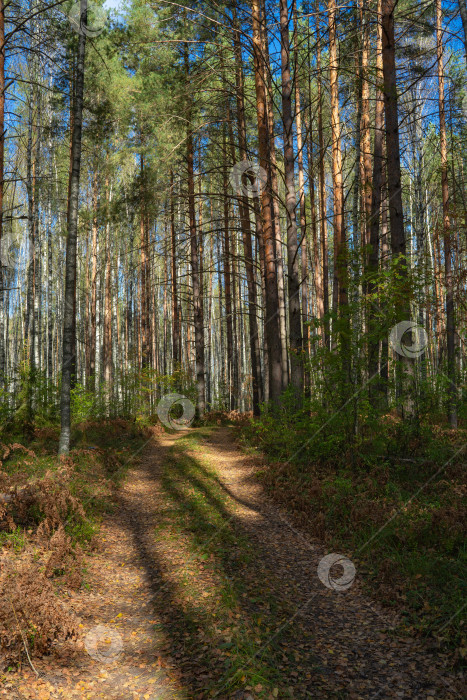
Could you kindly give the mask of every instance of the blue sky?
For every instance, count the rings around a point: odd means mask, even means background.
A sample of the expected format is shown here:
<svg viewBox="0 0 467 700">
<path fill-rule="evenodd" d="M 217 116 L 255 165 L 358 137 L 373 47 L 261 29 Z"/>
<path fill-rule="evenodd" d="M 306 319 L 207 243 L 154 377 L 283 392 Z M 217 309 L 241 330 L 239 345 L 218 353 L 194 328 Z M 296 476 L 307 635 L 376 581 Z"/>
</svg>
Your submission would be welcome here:
<svg viewBox="0 0 467 700">
<path fill-rule="evenodd" d="M 106 8 L 110 9 L 114 9 L 118 10 L 123 3 L 123 0 L 105 0 L 104 5 Z"/>
</svg>

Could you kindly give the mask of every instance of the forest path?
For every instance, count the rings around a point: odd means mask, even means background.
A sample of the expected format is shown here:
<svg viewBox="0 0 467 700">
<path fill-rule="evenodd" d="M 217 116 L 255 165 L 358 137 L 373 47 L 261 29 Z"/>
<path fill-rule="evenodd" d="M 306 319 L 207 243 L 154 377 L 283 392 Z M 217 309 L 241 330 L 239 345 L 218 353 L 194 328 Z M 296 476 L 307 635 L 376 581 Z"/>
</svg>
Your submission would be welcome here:
<svg viewBox="0 0 467 700">
<path fill-rule="evenodd" d="M 11 687 L 11 697 L 44 700 L 59 698 L 163 700 L 170 698 L 221 698 L 225 699 L 284 698 L 374 699 L 405 698 L 448 700 L 462 697 L 452 678 L 420 642 L 395 636 L 388 617 L 360 590 L 358 579 L 343 593 L 324 587 L 317 575 L 317 565 L 325 553 L 319 544 L 309 543 L 264 496 L 254 477 L 254 466 L 235 445 L 232 428 L 197 428 L 173 435 L 164 434 L 153 439 L 118 494 L 118 510 L 103 523 L 98 550 L 88 558 L 87 581 L 91 591 L 82 590 L 70 600 L 82 622 L 83 635 L 97 628 L 98 642 L 91 657 L 82 644 L 69 659 L 49 657 L 36 664 L 41 680 L 24 669 L 21 680 Z"/>
</svg>

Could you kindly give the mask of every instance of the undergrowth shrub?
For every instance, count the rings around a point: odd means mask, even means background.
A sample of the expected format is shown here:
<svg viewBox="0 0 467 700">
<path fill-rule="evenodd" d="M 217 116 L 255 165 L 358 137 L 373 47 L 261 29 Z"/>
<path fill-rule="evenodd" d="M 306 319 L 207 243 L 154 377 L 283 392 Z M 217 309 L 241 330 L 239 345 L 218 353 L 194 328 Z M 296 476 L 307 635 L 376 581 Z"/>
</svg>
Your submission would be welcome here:
<svg viewBox="0 0 467 700">
<path fill-rule="evenodd" d="M 0 575 L 0 666 L 4 668 L 20 661 L 24 651 L 38 655 L 47 653 L 54 642 L 73 638 L 76 634 L 77 624 L 73 615 L 68 611 L 55 594 L 52 584 L 44 572 L 40 571 L 34 561 L 30 559 L 13 563 L 2 558 L 2 567 Z"/>
<path fill-rule="evenodd" d="M 456 454 L 465 441 L 465 430 L 454 431 L 426 419 L 416 422 L 402 421 L 394 411 L 379 416 L 361 403 L 362 412 L 357 415 L 358 432 L 348 432 L 355 408 L 350 403 L 340 412 L 334 412 L 315 401 L 309 401 L 299 410 L 287 394 L 282 406 L 266 412 L 242 429 L 242 438 L 248 449 L 254 448 L 259 466 L 258 474 L 267 491 L 289 514 L 297 525 L 326 544 L 328 551 L 346 552 L 353 561 L 369 589 L 386 604 L 401 609 L 401 629 L 430 636 L 435 643 L 450 646 L 459 662 L 466 649 L 465 633 L 459 613 L 465 599 L 464 577 L 466 564 L 465 533 L 467 526 L 467 487 L 465 483 L 465 453 Z"/>
<path fill-rule="evenodd" d="M 26 651 L 36 657 L 48 652 L 55 643 L 73 639 L 76 631 L 75 619 L 60 594 L 68 589 L 77 589 L 82 585 L 85 549 L 93 546 L 100 516 L 111 508 L 114 489 L 122 479 L 132 454 L 136 452 L 149 433 L 134 423 L 118 419 L 109 419 L 103 422 L 89 420 L 75 427 L 75 444 L 79 445 L 64 459 L 56 456 L 58 434 L 54 427 L 34 428 L 32 442 L 26 446 L 16 441 L 0 445 L 0 669 L 19 662 Z"/>
</svg>

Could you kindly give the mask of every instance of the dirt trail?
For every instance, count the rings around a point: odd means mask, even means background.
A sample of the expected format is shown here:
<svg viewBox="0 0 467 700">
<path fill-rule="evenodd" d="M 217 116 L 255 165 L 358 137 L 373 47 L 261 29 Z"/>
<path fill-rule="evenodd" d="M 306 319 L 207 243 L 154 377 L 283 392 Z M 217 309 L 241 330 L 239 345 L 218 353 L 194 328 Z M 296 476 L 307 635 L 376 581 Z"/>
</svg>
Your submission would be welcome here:
<svg viewBox="0 0 467 700">
<path fill-rule="evenodd" d="M 419 642 L 400 638 L 391 632 L 392 621 L 360 590 L 358 579 L 344 593 L 326 588 L 317 577 L 317 564 L 326 552 L 294 530 L 268 501 L 254 479 L 253 468 L 234 443 L 230 427 L 202 431 L 203 438 L 197 448 L 185 443 L 187 433 L 160 436 L 149 444 L 138 466 L 131 470 L 118 496 L 118 510 L 103 523 L 98 551 L 88 558 L 88 587 L 69 599 L 81 621 L 83 636 L 99 624 L 108 627 L 96 648 L 103 656 L 91 659 L 81 640 L 67 658 L 56 656 L 34 663 L 41 677 L 38 681 L 30 669 L 11 676 L 0 692 L 8 697 L 44 700 L 59 698 L 163 700 L 167 698 L 316 698 L 347 699 L 406 698 L 446 700 L 463 697 L 456 679 L 443 669 L 443 660 L 434 658 Z"/>
<path fill-rule="evenodd" d="M 162 435 L 157 441 L 157 446 L 151 441 L 137 466 L 130 471 L 119 496 L 118 510 L 113 516 L 106 518 L 100 531 L 97 551 L 87 557 L 86 588 L 71 595 L 69 603 L 81 622 L 82 637 L 63 659 L 63 649 L 57 649 L 57 656 L 33 661 L 40 679 L 26 666 L 21 674 L 12 674 L 1 692 L 11 698 L 42 700 L 75 698 L 125 700 L 134 699 L 159 700 L 181 697 L 177 692 L 176 683 L 167 675 L 171 665 L 159 656 L 151 609 L 151 592 L 145 581 L 145 571 L 135 544 L 132 512 L 136 513 L 138 530 L 150 532 L 156 512 L 156 502 L 150 504 L 148 499 L 155 498 L 153 477 L 177 436 Z M 108 657 L 103 663 L 87 654 L 85 646 L 86 635 L 99 625 L 116 632 L 114 638 L 97 629 L 97 651 Z"/>
<path fill-rule="evenodd" d="M 211 435 L 209 451 L 215 459 L 216 469 L 225 488 L 238 505 L 240 516 L 250 538 L 258 542 L 258 555 L 283 583 L 283 591 L 293 602 L 298 617 L 289 623 L 313 631 L 313 650 L 317 663 L 316 674 L 307 687 L 309 697 L 322 698 L 336 697 L 349 698 L 427 698 L 463 698 L 458 681 L 446 673 L 443 661 L 435 658 L 419 641 L 395 636 L 393 632 L 394 621 L 377 604 L 362 593 L 356 576 L 354 584 L 346 591 L 340 592 L 326 588 L 317 576 L 317 568 L 322 557 L 327 554 L 318 543 L 313 543 L 293 528 L 284 516 L 265 498 L 252 473 L 252 468 L 229 438 L 227 430 L 218 430 Z"/>
</svg>

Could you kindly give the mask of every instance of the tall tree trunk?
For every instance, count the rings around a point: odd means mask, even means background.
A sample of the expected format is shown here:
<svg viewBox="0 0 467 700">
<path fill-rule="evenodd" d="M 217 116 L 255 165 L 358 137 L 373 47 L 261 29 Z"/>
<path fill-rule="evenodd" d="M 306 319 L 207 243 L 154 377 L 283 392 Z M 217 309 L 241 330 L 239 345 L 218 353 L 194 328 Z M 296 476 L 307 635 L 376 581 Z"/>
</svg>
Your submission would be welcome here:
<svg viewBox="0 0 467 700">
<path fill-rule="evenodd" d="M 70 99 L 70 128 L 69 151 L 68 193 L 67 200 L 67 226 L 68 228 L 71 212 L 71 196 L 73 169 L 73 142 L 75 110 L 75 105 L 77 85 L 76 67 L 74 61 L 76 57 L 72 56 L 72 89 Z M 71 388 L 74 389 L 76 378 L 76 361 L 77 357 L 76 352 L 76 284 L 77 266 L 75 263 L 73 302 L 72 323 L 71 336 L 73 339 L 74 347 L 71 355 L 70 366 Z M 83 20 L 83 16 L 80 9 L 80 24 Z"/>
<path fill-rule="evenodd" d="M 296 101 L 297 109 L 297 142 L 299 177 L 300 205 L 300 241 L 301 263 L 301 305 L 304 360 L 308 359 L 310 352 L 310 334 L 308 310 L 309 304 L 308 263 L 308 230 L 306 214 L 305 185 L 305 178 L 303 160 L 303 151 L 304 145 L 301 121 L 298 116 L 298 111 L 300 107 L 300 99 L 298 88 Z M 312 143 L 311 134 L 306 142 L 309 162 L 309 180 L 312 245 L 318 250 L 319 242 L 317 236 L 315 200 Z M 322 288 L 319 252 L 314 260 L 314 266 L 315 288 L 319 315 L 321 319 L 323 315 L 322 304 Z M 304 370 L 304 383 L 309 387 L 309 374 Z M 307 132 L 307 121 L 305 117 L 305 135 Z"/>
<path fill-rule="evenodd" d="M 395 49 L 394 12 L 396 0 L 382 0 L 383 52 L 383 67 L 386 134 L 387 190 L 392 254 L 400 280 L 407 280 L 408 272 L 407 268 L 406 245 L 402 198 L 398 111 L 398 99 L 396 75 Z M 396 364 L 396 373 L 401 376 L 398 381 L 400 385 L 398 391 L 402 396 L 402 412 L 404 417 L 412 418 L 414 414 L 413 389 L 413 362 L 411 358 L 399 355 Z M 395 289 L 395 321 L 409 320 L 410 309 L 407 302 L 409 289 Z"/>
<path fill-rule="evenodd" d="M 308 172 L 310 207 L 312 254 L 314 283 L 317 313 L 320 320 L 323 321 L 324 313 L 323 280 L 320 258 L 320 244 L 317 225 L 315 194 L 315 176 L 313 130 L 313 121 L 314 117 L 311 98 L 312 92 L 311 71 L 308 76 L 308 88 L 309 102 L 304 117 L 308 159 Z M 297 83 L 296 90 L 297 132 L 297 149 L 302 144 L 300 107 L 301 103 L 300 96 L 300 91 Z M 302 244 L 302 269 L 307 270 L 307 246 Z M 300 182 L 300 171 L 303 167 L 303 153 L 299 153 L 299 184 Z M 303 215 L 301 211 L 301 218 L 306 219 L 304 186 L 303 188 Z M 310 35 L 308 31 L 307 41 L 309 54 L 310 52 Z M 304 278 L 303 283 L 307 288 L 307 280 L 304 273 L 302 272 Z M 309 346 L 309 328 L 306 332 L 306 338 Z M 319 332 L 322 336 L 322 328 Z M 308 299 L 306 304 L 308 308 Z"/>
<path fill-rule="evenodd" d="M 197 418 L 203 418 L 205 410 L 205 358 L 204 335 L 203 302 L 201 288 L 198 240 L 196 226 L 194 173 L 194 149 L 192 125 L 192 99 L 190 93 L 188 97 L 187 120 L 187 165 L 188 205 L 190 240 L 190 253 L 192 288 L 194 313 L 196 378 L 197 386 Z M 184 56 L 187 86 L 189 85 L 190 75 L 187 45 L 185 44 Z"/>
<path fill-rule="evenodd" d="M 315 176 L 314 168 L 313 137 L 312 122 L 305 117 L 305 125 L 307 133 L 308 173 L 310 202 L 311 222 L 311 246 L 315 295 L 316 303 L 316 307 L 318 318 L 323 322 L 324 312 L 322 269 L 320 259 L 320 244 L 316 219 L 315 186 L 314 178 Z M 305 244 L 302 253 L 302 268 L 306 269 L 307 265 L 307 247 Z M 318 329 L 321 336 L 322 334 L 322 329 Z M 310 107 L 310 119 L 311 121 L 312 116 Z M 307 331 L 307 336 L 309 339 L 309 331 Z M 306 285 L 306 278 L 304 282 Z"/>
<path fill-rule="evenodd" d="M 36 145 L 33 163 L 33 178 L 32 182 L 33 192 L 33 210 L 34 232 L 33 283 L 34 287 L 33 294 L 33 316 L 31 352 L 33 375 L 41 370 L 40 361 L 41 336 L 40 317 L 41 275 L 41 236 L 39 206 L 39 174 L 40 162 L 41 140 L 40 125 L 38 124 L 36 128 Z M 41 114 L 41 92 L 38 90 L 37 101 L 37 114 Z"/>
<path fill-rule="evenodd" d="M 209 270 L 208 302 L 207 321 L 207 354 L 206 391 L 206 402 L 208 410 L 212 410 L 212 397 L 214 372 L 213 369 L 213 349 L 212 345 L 213 331 L 212 317 L 213 315 L 213 289 L 214 267 L 214 238 L 212 230 L 210 233 Z M 212 215 L 212 201 L 211 203 L 211 213 Z M 214 218 L 211 216 L 211 220 Z"/>
<path fill-rule="evenodd" d="M 48 199 L 48 215 L 47 238 L 47 311 L 48 315 L 47 326 L 47 377 L 50 382 L 53 378 L 53 333 L 54 317 L 52 305 L 53 273 L 53 261 L 52 238 L 52 218 L 51 193 L 49 190 Z"/>
<path fill-rule="evenodd" d="M 140 309 L 141 322 L 142 368 L 146 368 L 150 366 L 151 359 L 150 346 L 150 318 L 149 314 L 150 304 L 149 298 L 150 294 L 149 273 L 148 244 L 148 228 L 146 218 L 146 208 L 145 204 L 146 192 L 145 181 L 144 158 L 141 153 L 140 167 L 141 187 L 140 237 L 140 253 L 141 275 L 141 293 L 140 300 L 141 304 Z"/>
<path fill-rule="evenodd" d="M 269 50 L 267 23 L 267 12 L 265 0 L 260 0 L 260 34 L 263 62 L 262 66 L 265 91 L 268 137 L 268 158 L 271 176 L 272 227 L 274 239 L 276 262 L 276 269 L 279 305 L 279 322 L 282 365 L 282 385 L 283 389 L 289 384 L 289 368 L 286 299 L 284 272 L 283 245 L 279 199 L 278 171 L 275 144 L 274 121 L 274 111 L 273 106 L 274 92 L 272 84 L 271 64 Z"/>
<path fill-rule="evenodd" d="M 260 165 L 267 174 L 267 183 L 263 189 L 261 198 L 262 212 L 262 237 L 264 246 L 265 266 L 266 310 L 265 328 L 268 353 L 269 377 L 269 397 L 274 402 L 278 402 L 282 391 L 282 361 L 280 327 L 278 313 L 279 305 L 273 223 L 272 218 L 273 206 L 271 194 L 271 169 L 269 161 L 268 126 L 268 120 L 263 66 L 264 54 L 261 38 L 260 24 L 261 20 L 259 4 L 259 0 L 252 0 L 253 50 L 259 149 Z"/>
<path fill-rule="evenodd" d="M 232 303 L 231 257 L 230 250 L 229 215 L 229 200 L 227 196 L 224 196 L 223 201 L 223 229 L 224 227 L 223 254 L 224 285 L 225 291 L 225 309 L 227 348 L 227 385 L 229 401 L 229 410 L 233 410 L 235 402 L 235 390 L 233 378 L 234 372 L 233 328 Z M 227 150 L 226 127 L 224 122 L 223 129 L 223 156 L 224 160 L 223 175 L 223 189 L 226 194 L 228 190 Z"/>
<path fill-rule="evenodd" d="M 406 256 L 406 246 L 402 200 L 400 148 L 399 139 L 398 108 L 395 55 L 394 14 L 395 0 L 383 0 L 382 7 L 383 47 L 383 69 L 386 127 L 386 141 L 389 215 L 391 234 L 391 248 L 394 256 Z"/>
<path fill-rule="evenodd" d="M 103 363 L 105 388 L 106 408 L 109 416 L 112 396 L 112 295 L 110 233 L 109 208 L 110 194 L 108 176 L 106 179 L 106 196 L 107 200 L 105 230 L 105 274 L 104 319 L 103 348 Z"/>
<path fill-rule="evenodd" d="M 28 107 L 29 122 L 28 129 L 28 137 L 26 153 L 26 185 L 28 204 L 28 234 L 29 256 L 27 271 L 27 292 L 24 336 L 27 367 L 26 402 L 26 424 L 27 430 L 31 430 L 33 418 L 33 389 L 35 370 L 35 337 L 36 329 L 34 323 L 35 317 L 34 312 L 35 304 L 36 282 L 35 278 L 36 272 L 36 241 L 35 198 L 36 194 L 35 181 L 34 127 L 33 98 L 32 91 Z"/>
<path fill-rule="evenodd" d="M 0 0 L 0 388 L 6 385 L 6 363 L 5 340 L 5 317 L 4 300 L 6 297 L 6 269 L 5 261 L 2 261 L 1 250 L 3 231 L 3 210 L 4 188 L 4 155 L 5 133 L 5 27 L 4 4 L 3 0 Z M 8 346 L 8 339 L 6 343 Z"/>
<path fill-rule="evenodd" d="M 370 115 L 370 93 L 369 70 L 369 51 L 370 47 L 369 36 L 369 13 L 367 4 L 367 0 L 359 0 L 362 2 L 361 13 L 363 32 L 361 68 L 362 92 L 360 131 L 361 145 L 361 171 L 362 193 L 363 234 L 363 242 L 364 246 L 368 246 L 370 241 L 370 227 L 372 208 L 372 183 L 371 160 Z M 365 251 L 365 261 L 369 252 Z"/>
<path fill-rule="evenodd" d="M 98 178 L 97 173 L 95 173 L 92 186 L 92 206 L 93 210 L 92 223 L 91 280 L 90 320 L 89 355 L 89 385 L 92 391 L 96 391 L 96 324 L 97 302 L 97 255 L 98 233 L 97 208 L 98 198 Z"/>
<path fill-rule="evenodd" d="M 447 155 L 445 105 L 444 86 L 443 45 L 442 18 L 442 11 L 441 0 L 436 0 L 436 30 L 437 52 L 439 117 L 440 128 L 441 175 L 443 222 L 444 264 L 446 295 L 445 303 L 446 307 L 447 370 L 449 382 L 448 391 L 448 419 L 451 427 L 457 428 L 457 399 L 455 353 L 454 293 L 453 287 L 451 239 L 449 207 L 449 193 Z"/>
<path fill-rule="evenodd" d="M 317 69 L 318 122 L 319 167 L 319 208 L 320 230 L 322 273 L 322 279 L 323 313 L 325 318 L 329 312 L 329 282 L 328 261 L 326 199 L 325 166 L 325 155 L 323 125 L 323 106 L 322 87 L 321 64 L 321 39 L 319 23 L 319 13 L 316 14 L 316 30 L 317 38 L 316 47 Z M 324 323 L 324 338 L 326 347 L 330 348 L 330 340 L 329 323 L 327 319 Z"/>
<path fill-rule="evenodd" d="M 464 56 L 467 65 L 467 7 L 466 0 L 458 0 L 461 18 L 463 27 L 464 39 L 464 44 L 465 52 Z"/>
<path fill-rule="evenodd" d="M 339 109 L 338 80 L 337 14 L 336 0 L 329 0 L 328 5 L 329 37 L 329 60 L 331 107 L 332 157 L 332 171 L 334 195 L 334 273 L 333 302 L 334 310 L 338 310 L 341 317 L 340 338 L 343 366 L 345 374 L 349 375 L 350 365 L 348 315 L 347 268 L 347 257 L 344 212 L 344 197 L 341 144 L 341 129 Z"/>
<path fill-rule="evenodd" d="M 242 194 L 239 198 L 239 205 L 242 234 L 244 260 L 247 282 L 248 298 L 249 338 L 252 372 L 252 388 L 253 410 L 254 415 L 260 415 L 260 403 L 263 397 L 258 324 L 257 317 L 257 298 L 255 272 L 253 255 L 251 227 L 248 198 Z M 234 5 L 233 10 L 236 95 L 238 142 L 241 161 L 247 161 L 247 148 L 244 98 L 244 85 L 240 36 L 235 7 Z"/>
<path fill-rule="evenodd" d="M 292 84 L 290 66 L 289 24 L 288 5 L 287 0 L 280 0 L 281 56 L 282 94 L 282 103 L 284 134 L 285 203 L 287 218 L 288 287 L 289 329 L 291 364 L 291 382 L 296 391 L 301 393 L 303 389 L 303 353 L 300 308 L 300 294 L 298 244 L 298 237 L 296 215 L 296 199 L 294 169 L 292 97 Z"/>
<path fill-rule="evenodd" d="M 71 420 L 71 398 L 72 368 L 76 351 L 74 314 L 76 291 L 75 283 L 76 275 L 76 259 L 78 223 L 79 189 L 81 154 L 83 97 L 84 89 L 84 68 L 86 37 L 84 33 L 80 33 L 78 39 L 75 100 L 73 106 L 72 163 L 72 168 L 70 194 L 70 202 L 66 251 L 64 309 L 63 324 L 62 372 L 61 401 L 60 405 L 61 423 L 61 431 L 59 445 L 59 454 L 68 454 L 70 446 Z M 80 0 L 80 16 L 85 23 L 87 16 L 87 0 Z"/>
<path fill-rule="evenodd" d="M 304 139 L 302 133 L 302 122 L 300 88 L 299 58 L 298 45 L 298 26 L 296 2 L 293 2 L 293 9 L 295 56 L 295 68 L 294 72 L 295 84 L 295 103 L 297 142 L 297 153 L 299 192 L 301 269 L 301 295 L 302 329 L 304 358 L 308 358 L 310 351 L 310 332 L 308 324 L 308 257 L 307 253 L 308 243 L 308 236 L 306 215 L 305 182 L 303 156 Z M 318 245 L 316 225 L 312 143 L 311 132 L 311 124 L 307 124 L 306 115 L 304 121 L 305 125 L 305 139 L 308 145 L 309 177 L 311 223 L 313 244 Z M 315 286 L 318 307 L 322 300 L 322 290 L 320 270 L 314 267 Z M 304 368 L 304 388 L 308 391 L 310 387 L 309 374 Z M 310 102 L 308 106 L 310 118 L 312 117 L 311 109 L 311 92 L 309 92 Z M 322 319 L 322 308 L 318 312 Z M 317 261 L 319 269 L 319 255 Z M 308 142 L 306 138 L 308 133 Z"/>
<path fill-rule="evenodd" d="M 180 329 L 180 321 L 178 295 L 177 280 L 177 262 L 175 218 L 174 199 L 174 182 L 173 171 L 171 168 L 170 173 L 170 220 L 171 242 L 171 271 L 172 293 L 172 350 L 174 369 L 179 367 L 181 361 L 180 342 L 181 344 Z"/>
<path fill-rule="evenodd" d="M 384 164 L 383 156 L 384 124 L 384 95 L 380 87 L 383 83 L 381 4 L 382 0 L 378 0 L 377 7 L 376 75 L 375 129 L 373 161 L 373 170 L 371 200 L 371 214 L 369 224 L 369 238 L 370 248 L 368 262 L 367 273 L 371 278 L 368 282 L 367 290 L 368 294 L 368 375 L 371 380 L 378 370 L 378 354 L 379 350 L 378 323 L 375 309 L 376 303 L 377 285 L 374 277 L 378 271 L 378 261 L 383 172 Z M 375 397 L 377 393 L 378 382 L 370 382 L 369 387 L 370 397 Z"/>
<path fill-rule="evenodd" d="M 383 162 L 382 171 L 381 194 L 381 234 L 380 236 L 381 242 L 380 271 L 387 271 L 390 257 L 388 235 L 388 209 L 387 186 L 387 175 L 386 152 L 385 141 L 383 137 L 383 153 L 382 158 Z M 380 378 L 384 403 L 386 406 L 389 402 L 389 386 L 388 382 L 389 376 L 389 342 L 388 335 L 386 332 L 383 336 L 381 345 Z M 384 129 L 384 109 L 383 111 L 383 131 Z"/>
</svg>

